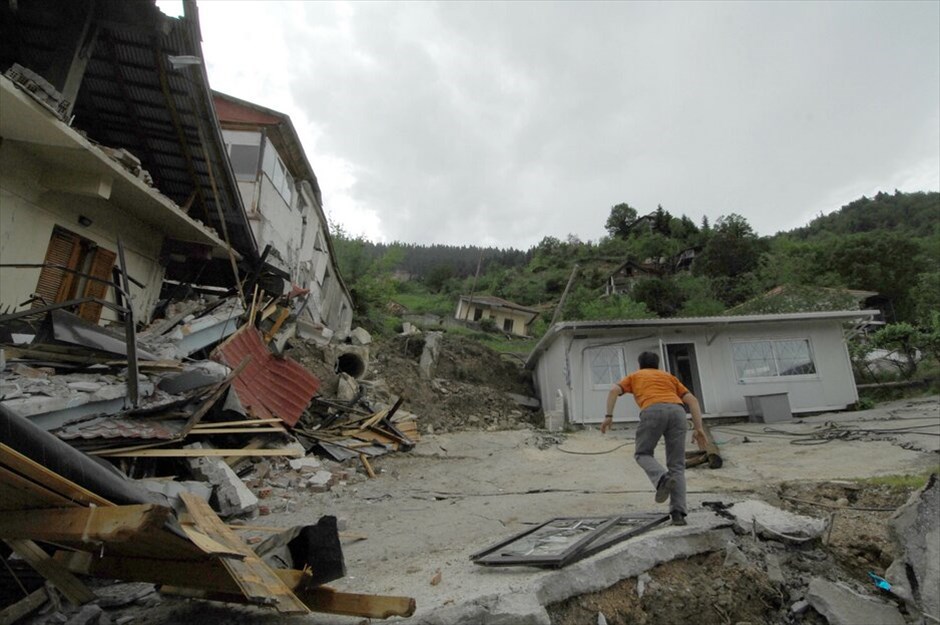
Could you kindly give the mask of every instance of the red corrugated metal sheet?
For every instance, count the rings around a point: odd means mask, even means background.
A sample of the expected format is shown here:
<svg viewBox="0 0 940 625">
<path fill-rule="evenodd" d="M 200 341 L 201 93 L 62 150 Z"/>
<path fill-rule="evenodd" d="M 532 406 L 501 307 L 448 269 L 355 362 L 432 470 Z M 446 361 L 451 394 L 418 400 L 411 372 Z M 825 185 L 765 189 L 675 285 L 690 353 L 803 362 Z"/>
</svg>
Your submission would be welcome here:
<svg viewBox="0 0 940 625">
<path fill-rule="evenodd" d="M 256 418 L 278 418 L 291 426 L 295 425 L 319 388 L 319 380 L 295 361 L 286 357 L 282 359 L 276 358 L 263 343 L 260 332 L 256 328 L 248 327 L 235 334 L 212 354 L 212 359 L 234 368 L 248 356 L 252 357 L 247 366 L 234 380 L 233 386 L 243 406 Z"/>
</svg>

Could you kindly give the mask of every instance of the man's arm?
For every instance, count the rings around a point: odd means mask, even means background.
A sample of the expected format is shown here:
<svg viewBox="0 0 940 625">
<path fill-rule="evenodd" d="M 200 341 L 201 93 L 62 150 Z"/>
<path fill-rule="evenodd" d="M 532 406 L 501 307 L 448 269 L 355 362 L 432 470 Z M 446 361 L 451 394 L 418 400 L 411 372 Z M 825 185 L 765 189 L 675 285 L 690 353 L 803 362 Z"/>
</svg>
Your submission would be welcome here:
<svg viewBox="0 0 940 625">
<path fill-rule="evenodd" d="M 600 428 L 601 433 L 603 434 L 611 428 L 614 408 L 617 400 L 623 392 L 622 388 L 617 383 L 611 387 L 607 397 L 605 418 Z"/>
<path fill-rule="evenodd" d="M 706 442 L 706 438 L 704 430 L 701 410 L 700 405 L 696 397 L 688 391 L 681 398 L 684 403 L 688 406 L 691 413 L 693 424 L 693 441 L 697 443 L 703 449 Z"/>
</svg>

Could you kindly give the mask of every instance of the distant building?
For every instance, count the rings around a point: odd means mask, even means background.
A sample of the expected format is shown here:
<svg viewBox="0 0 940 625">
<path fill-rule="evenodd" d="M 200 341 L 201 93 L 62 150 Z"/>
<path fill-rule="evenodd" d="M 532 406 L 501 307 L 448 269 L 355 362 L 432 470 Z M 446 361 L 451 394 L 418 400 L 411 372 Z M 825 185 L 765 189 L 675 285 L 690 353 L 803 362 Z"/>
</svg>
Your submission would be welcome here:
<svg viewBox="0 0 940 625">
<path fill-rule="evenodd" d="M 497 297 L 486 295 L 476 295 L 472 297 L 466 296 L 460 296 L 454 318 L 461 320 L 479 322 L 491 318 L 499 330 L 520 336 L 528 336 L 530 325 L 538 316 L 539 310 L 519 305 Z"/>
</svg>

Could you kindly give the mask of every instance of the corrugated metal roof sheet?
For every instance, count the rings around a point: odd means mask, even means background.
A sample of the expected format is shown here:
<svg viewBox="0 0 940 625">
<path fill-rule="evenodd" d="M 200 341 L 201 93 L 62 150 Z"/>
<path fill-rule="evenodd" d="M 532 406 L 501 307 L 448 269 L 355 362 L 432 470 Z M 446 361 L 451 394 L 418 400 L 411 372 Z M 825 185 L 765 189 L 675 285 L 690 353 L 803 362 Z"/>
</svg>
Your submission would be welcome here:
<svg viewBox="0 0 940 625">
<path fill-rule="evenodd" d="M 243 406 L 256 418 L 278 418 L 291 426 L 295 425 L 319 388 L 319 380 L 291 358 L 276 358 L 263 343 L 260 332 L 256 328 L 246 327 L 231 337 L 212 354 L 213 359 L 234 369 L 247 357 L 252 357 L 247 366 L 234 380 L 233 387 Z"/>
</svg>

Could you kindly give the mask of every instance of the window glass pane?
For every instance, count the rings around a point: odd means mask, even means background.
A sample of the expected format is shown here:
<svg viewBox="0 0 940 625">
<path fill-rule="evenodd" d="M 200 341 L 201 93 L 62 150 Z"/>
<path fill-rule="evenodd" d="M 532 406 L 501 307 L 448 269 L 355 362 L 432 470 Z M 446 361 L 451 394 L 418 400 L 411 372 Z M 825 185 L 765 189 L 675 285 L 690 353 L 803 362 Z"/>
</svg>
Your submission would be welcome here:
<svg viewBox="0 0 940 625">
<path fill-rule="evenodd" d="M 589 352 L 588 360 L 591 373 L 592 384 L 596 386 L 601 385 L 610 385 L 619 381 L 624 375 L 620 350 L 619 348 L 609 347 L 591 349 Z"/>
<path fill-rule="evenodd" d="M 813 374 L 816 372 L 808 341 L 804 339 L 796 340 L 782 340 L 773 342 L 776 353 L 780 376 Z"/>
<path fill-rule="evenodd" d="M 754 341 L 750 342 L 733 343 L 732 348 L 734 362 L 738 379 L 760 377 L 777 376 L 777 371 L 770 341 Z"/>
<path fill-rule="evenodd" d="M 265 141 L 263 153 L 262 169 L 272 181 L 274 180 L 275 172 L 277 158 L 273 146 L 270 142 Z"/>
<path fill-rule="evenodd" d="M 260 150 L 259 146 L 252 146 L 234 144 L 230 146 L 230 160 L 237 179 L 254 181 L 257 175 L 259 156 L 260 158 Z"/>
</svg>

